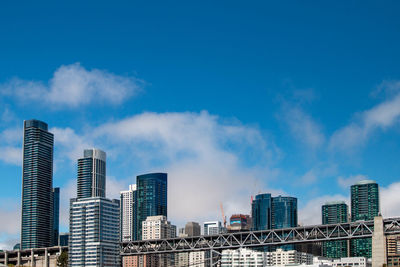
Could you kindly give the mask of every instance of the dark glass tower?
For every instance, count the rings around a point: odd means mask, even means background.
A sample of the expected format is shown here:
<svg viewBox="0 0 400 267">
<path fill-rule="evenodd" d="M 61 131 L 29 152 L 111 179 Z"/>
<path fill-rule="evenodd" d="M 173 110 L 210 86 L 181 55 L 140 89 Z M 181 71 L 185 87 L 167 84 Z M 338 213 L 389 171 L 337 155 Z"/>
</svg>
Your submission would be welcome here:
<svg viewBox="0 0 400 267">
<path fill-rule="evenodd" d="M 34 120 L 26 120 L 24 123 L 23 155 L 22 193 L 22 209 L 21 232 L 21 249 L 48 247 L 52 245 L 53 235 L 53 189 L 52 185 L 53 171 L 53 155 L 54 137 L 52 133 L 48 132 L 48 125 L 42 121 Z"/>
<path fill-rule="evenodd" d="M 378 216 L 380 208 L 379 207 L 379 189 L 378 185 L 375 181 L 369 180 L 363 180 L 351 186 L 351 221 L 366 220 L 373 220 L 375 216 Z M 372 241 L 370 237 L 365 239 L 359 239 L 351 241 L 350 253 L 353 257 L 357 256 L 371 258 L 372 256 Z"/>
<path fill-rule="evenodd" d="M 60 245 L 58 244 L 59 234 L 59 212 L 60 192 L 60 188 L 56 187 L 58 188 L 53 188 L 53 232 L 53 236 L 52 245 L 55 246 Z"/>
<path fill-rule="evenodd" d="M 297 206 L 297 198 L 291 197 L 285 197 L 279 196 L 272 198 L 272 228 L 275 229 L 294 227 L 298 227 Z"/>
<path fill-rule="evenodd" d="M 161 215 L 167 216 L 167 173 L 151 173 L 137 176 L 137 210 L 136 214 L 137 234 L 136 239 L 141 240 L 142 238 L 142 222 L 145 221 L 148 216 L 152 216 Z"/>
<path fill-rule="evenodd" d="M 84 149 L 84 157 L 78 160 L 77 190 L 77 198 L 100 197 L 105 197 L 106 187 L 106 154 L 104 151 L 97 149 Z"/>
<path fill-rule="evenodd" d="M 253 230 L 262 230 L 271 229 L 272 225 L 271 221 L 272 205 L 272 201 L 271 194 L 258 194 L 252 202 L 252 210 Z"/>
<path fill-rule="evenodd" d="M 337 202 L 329 202 L 322 206 L 322 224 L 330 224 L 343 223 L 348 222 L 348 207 L 346 203 L 342 201 Z M 348 256 L 348 242 L 345 240 L 341 241 L 336 241 L 324 242 L 322 246 L 323 252 L 323 256 L 330 258 L 340 258 Z"/>
</svg>

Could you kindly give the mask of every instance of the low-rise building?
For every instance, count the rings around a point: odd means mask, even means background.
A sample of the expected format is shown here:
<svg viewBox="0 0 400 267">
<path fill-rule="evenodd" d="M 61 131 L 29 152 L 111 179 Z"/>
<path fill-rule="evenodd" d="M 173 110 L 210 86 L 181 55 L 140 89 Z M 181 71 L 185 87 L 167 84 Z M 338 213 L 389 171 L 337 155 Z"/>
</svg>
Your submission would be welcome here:
<svg viewBox="0 0 400 267">
<path fill-rule="evenodd" d="M 371 267 L 372 265 L 371 261 L 364 257 L 343 257 L 345 258 L 335 259 L 334 258 L 332 267 Z"/>
</svg>

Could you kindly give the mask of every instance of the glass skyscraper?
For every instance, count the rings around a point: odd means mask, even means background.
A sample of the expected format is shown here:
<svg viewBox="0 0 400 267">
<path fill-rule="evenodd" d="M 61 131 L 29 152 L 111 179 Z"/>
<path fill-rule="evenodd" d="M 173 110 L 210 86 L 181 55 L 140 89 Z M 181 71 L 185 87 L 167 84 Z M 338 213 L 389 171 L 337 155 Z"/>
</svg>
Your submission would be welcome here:
<svg viewBox="0 0 400 267">
<path fill-rule="evenodd" d="M 53 155 L 54 137 L 52 133 L 48 132 L 48 125 L 42 121 L 36 120 L 25 120 L 24 125 L 23 150 L 22 198 L 21 243 L 21 249 L 48 247 L 52 245 L 54 229 L 53 202 Z"/>
<path fill-rule="evenodd" d="M 78 159 L 78 166 L 77 189 L 77 198 L 98 197 L 105 197 L 106 187 L 105 179 L 106 177 L 106 153 L 101 150 L 97 149 L 85 149 L 83 158 Z"/>
<path fill-rule="evenodd" d="M 293 197 L 287 197 L 279 196 L 277 197 L 273 197 L 272 200 L 272 228 L 275 229 L 294 227 L 298 227 L 297 206 L 297 198 Z"/>
<path fill-rule="evenodd" d="M 137 176 L 137 205 L 136 220 L 137 228 L 136 235 L 137 233 L 136 239 L 141 241 L 142 237 L 142 222 L 145 221 L 148 216 L 153 216 L 162 215 L 167 216 L 167 173 L 150 173 L 146 174 Z"/>
<path fill-rule="evenodd" d="M 378 216 L 380 210 L 379 201 L 379 188 L 378 184 L 374 181 L 370 180 L 363 180 L 351 186 L 351 221 L 366 220 L 373 220 L 375 216 Z M 352 257 L 363 257 L 372 258 L 372 241 L 370 237 L 365 239 L 361 239 L 351 240 L 350 253 Z"/>
<path fill-rule="evenodd" d="M 253 226 L 253 230 L 262 230 L 271 229 L 272 227 L 271 218 L 272 214 L 272 201 L 271 194 L 258 194 L 252 202 L 252 214 Z"/>
<path fill-rule="evenodd" d="M 348 207 L 346 203 L 342 201 L 336 202 L 328 202 L 322 206 L 322 224 L 330 224 L 343 223 L 348 222 Z M 342 240 L 340 241 L 332 241 L 323 243 L 322 248 L 323 256 L 330 258 L 340 258 L 348 256 L 348 240 Z"/>
<path fill-rule="evenodd" d="M 58 188 L 53 188 L 53 212 L 53 236 L 52 245 L 57 246 L 55 245 L 59 245 L 59 241 L 58 243 L 59 237 L 59 212 L 60 192 L 60 188 L 56 187 Z"/>
</svg>

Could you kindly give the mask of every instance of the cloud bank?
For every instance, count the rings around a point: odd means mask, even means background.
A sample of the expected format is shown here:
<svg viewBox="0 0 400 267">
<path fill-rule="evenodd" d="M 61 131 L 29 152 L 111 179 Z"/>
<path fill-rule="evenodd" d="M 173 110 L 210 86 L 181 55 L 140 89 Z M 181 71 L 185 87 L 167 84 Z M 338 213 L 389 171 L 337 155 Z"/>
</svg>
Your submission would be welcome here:
<svg viewBox="0 0 400 267">
<path fill-rule="evenodd" d="M 30 101 L 41 102 L 45 101 L 50 104 L 55 108 L 75 108 L 80 106 L 104 104 L 110 104 L 115 105 L 123 102 L 138 93 L 142 86 L 143 82 L 133 77 L 122 76 L 114 74 L 104 70 L 95 69 L 87 70 L 78 63 L 68 65 L 63 65 L 55 71 L 52 78 L 46 83 L 38 81 L 29 81 L 18 78 L 13 78 L 8 82 L 0 85 L 0 94 L 4 97 L 11 97 L 16 99 L 23 103 Z"/>
</svg>

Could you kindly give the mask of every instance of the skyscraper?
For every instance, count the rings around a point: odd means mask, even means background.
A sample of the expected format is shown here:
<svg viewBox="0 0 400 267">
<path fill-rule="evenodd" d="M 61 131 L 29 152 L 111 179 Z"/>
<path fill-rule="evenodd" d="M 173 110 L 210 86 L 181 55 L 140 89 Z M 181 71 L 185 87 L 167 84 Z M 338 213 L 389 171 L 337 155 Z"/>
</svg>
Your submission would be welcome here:
<svg viewBox="0 0 400 267">
<path fill-rule="evenodd" d="M 298 227 L 297 206 L 297 198 L 293 197 L 287 197 L 280 196 L 272 198 L 272 214 L 271 218 L 272 224 L 272 228 L 275 229 L 294 227 Z"/>
<path fill-rule="evenodd" d="M 271 217 L 272 209 L 271 204 L 272 206 L 272 201 L 271 194 L 258 194 L 252 202 L 252 213 L 251 217 L 252 217 L 253 230 L 262 230 L 271 229 L 272 227 Z"/>
<path fill-rule="evenodd" d="M 52 245 L 55 246 L 59 245 L 59 241 L 58 243 L 59 237 L 59 212 L 60 192 L 60 188 L 56 187 L 58 188 L 53 188 L 53 234 Z"/>
<path fill-rule="evenodd" d="M 334 202 L 328 202 L 322 206 L 322 224 L 330 224 L 343 223 L 348 222 L 348 208 L 347 204 L 343 201 L 338 201 Z M 323 243 L 322 248 L 323 256 L 330 258 L 340 258 L 348 256 L 348 243 L 345 239 L 340 241 L 332 241 Z"/>
<path fill-rule="evenodd" d="M 131 241 L 135 239 L 136 235 L 137 227 L 136 223 L 137 195 L 136 184 L 131 184 L 133 185 L 129 185 L 129 190 L 123 191 L 120 192 L 121 214 L 121 234 L 122 234 L 121 238 L 123 242 L 127 241 Z"/>
<path fill-rule="evenodd" d="M 137 204 L 136 225 L 137 223 L 136 239 L 142 239 L 142 222 L 145 221 L 148 216 L 155 216 L 160 215 L 167 216 L 167 173 L 150 173 L 146 174 L 137 176 Z"/>
<path fill-rule="evenodd" d="M 379 189 L 378 185 L 375 181 L 369 180 L 363 180 L 351 186 L 351 221 L 366 220 L 373 220 L 375 216 L 378 216 L 380 208 L 379 203 Z M 372 242 L 371 238 L 363 239 L 351 240 L 350 252 L 351 256 L 372 258 Z"/>
<path fill-rule="evenodd" d="M 69 248 L 69 267 L 90 266 L 119 266 L 120 262 L 119 252 L 120 230 L 120 205 L 119 200 L 112 200 L 105 198 L 106 172 L 106 153 L 97 149 L 92 149 L 84 151 L 84 158 L 78 160 L 77 189 L 77 194 L 78 198 L 70 199 L 70 225 Z"/>
<path fill-rule="evenodd" d="M 77 189 L 77 198 L 98 197 L 105 197 L 106 188 L 106 184 L 105 180 L 106 176 L 106 153 L 101 150 L 92 148 L 94 149 L 85 149 L 83 158 L 78 159 L 78 166 Z"/>
<path fill-rule="evenodd" d="M 201 234 L 201 229 L 199 223 L 195 222 L 187 222 L 185 226 L 185 234 L 188 236 L 200 236 Z"/>
<path fill-rule="evenodd" d="M 36 120 L 25 120 L 24 125 L 23 150 L 22 198 L 21 243 L 21 249 L 48 247 L 52 245 L 53 235 L 53 182 L 53 155 L 54 137 L 52 133 L 48 132 L 48 125 L 42 121 Z"/>
</svg>

